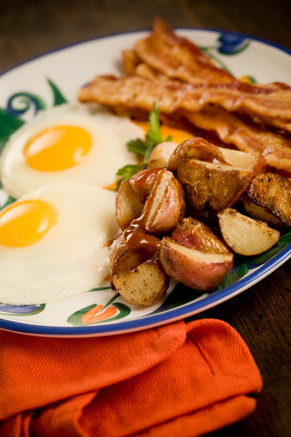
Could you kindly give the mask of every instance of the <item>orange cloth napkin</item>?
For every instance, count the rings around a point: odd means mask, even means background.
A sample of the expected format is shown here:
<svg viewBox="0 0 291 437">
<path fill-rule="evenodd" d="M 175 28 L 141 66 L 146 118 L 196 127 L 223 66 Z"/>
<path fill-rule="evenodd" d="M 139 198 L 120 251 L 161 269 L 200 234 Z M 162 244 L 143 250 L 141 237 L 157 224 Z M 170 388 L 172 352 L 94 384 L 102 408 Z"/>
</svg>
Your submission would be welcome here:
<svg viewBox="0 0 291 437">
<path fill-rule="evenodd" d="M 262 387 L 261 376 L 247 346 L 237 332 L 225 322 L 213 319 L 205 319 L 186 323 L 182 321 L 143 331 L 108 337 L 86 338 L 54 338 L 36 337 L 0 331 L 0 435 L 12 437 L 27 436 L 55 437 L 134 436 L 165 437 L 192 437 L 204 434 L 243 419 L 255 409 L 256 400 L 248 395 L 260 391 Z"/>
</svg>

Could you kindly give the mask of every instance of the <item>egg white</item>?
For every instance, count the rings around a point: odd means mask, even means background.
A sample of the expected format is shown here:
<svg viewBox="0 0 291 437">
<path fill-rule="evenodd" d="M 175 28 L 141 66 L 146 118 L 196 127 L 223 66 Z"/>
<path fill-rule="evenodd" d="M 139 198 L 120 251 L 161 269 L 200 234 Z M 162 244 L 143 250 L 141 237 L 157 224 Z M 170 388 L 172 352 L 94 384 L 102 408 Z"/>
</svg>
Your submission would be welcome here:
<svg viewBox="0 0 291 437">
<path fill-rule="evenodd" d="M 15 132 L 9 139 L 0 158 L 0 178 L 5 191 L 12 197 L 17 199 L 28 191 L 51 183 L 68 182 L 82 183 L 102 187 L 112 184 L 116 179 L 116 171 L 125 165 L 137 163 L 135 155 L 127 150 L 126 143 L 130 140 L 144 137 L 144 130 L 132 122 L 126 117 L 115 116 L 105 109 L 95 104 L 65 104 L 41 111 L 32 120 L 26 123 Z M 59 171 L 41 171 L 31 168 L 26 162 L 22 151 L 29 140 L 43 130 L 51 126 L 58 126 L 61 125 L 71 125 L 81 127 L 91 135 L 92 141 L 92 146 L 88 154 L 75 166 Z"/>
<path fill-rule="evenodd" d="M 39 199 L 49 202 L 57 212 L 57 224 L 41 240 L 34 244 L 22 247 L 8 247 L 0 244 L 0 302 L 14 305 L 39 304 L 55 301 L 79 294 L 99 286 L 110 271 L 109 249 L 103 245 L 109 240 L 113 239 L 118 229 L 115 216 L 115 199 L 116 195 L 113 191 L 81 184 L 67 183 L 48 185 L 30 193 L 20 199 Z"/>
</svg>

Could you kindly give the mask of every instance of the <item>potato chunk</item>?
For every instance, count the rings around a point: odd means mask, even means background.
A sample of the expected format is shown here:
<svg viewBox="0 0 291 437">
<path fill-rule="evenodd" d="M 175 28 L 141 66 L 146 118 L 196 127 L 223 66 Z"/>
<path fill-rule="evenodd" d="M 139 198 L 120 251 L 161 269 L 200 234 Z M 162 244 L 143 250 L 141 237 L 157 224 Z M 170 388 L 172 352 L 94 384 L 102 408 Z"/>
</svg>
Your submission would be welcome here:
<svg viewBox="0 0 291 437">
<path fill-rule="evenodd" d="M 280 236 L 280 232 L 269 227 L 266 223 L 255 220 L 244 215 L 232 208 L 227 208 L 218 213 L 219 223 L 222 235 L 228 246 L 236 253 L 240 255 L 249 256 L 258 255 L 268 250 L 276 244 Z"/>
<path fill-rule="evenodd" d="M 209 227 L 203 223 L 190 217 L 187 217 L 182 220 L 175 228 L 171 235 L 171 238 L 178 243 L 186 247 L 195 249 L 200 250 L 204 252 L 215 253 L 230 253 L 227 247 L 221 238 Z"/>
<path fill-rule="evenodd" d="M 150 233 L 157 234 L 163 234 L 172 230 L 185 215 L 185 207 L 184 192 L 180 182 L 174 176 L 172 172 L 164 169 L 148 169 L 140 172 L 133 176 L 130 180 L 131 185 L 133 189 L 138 195 L 141 201 L 145 200 L 144 208 L 142 212 L 135 222 L 145 230 Z"/>
<path fill-rule="evenodd" d="M 234 167 L 238 167 L 252 172 L 255 174 L 263 173 L 266 168 L 266 161 L 264 157 L 260 153 L 252 152 L 253 153 L 219 147 L 219 151 L 220 150 L 225 161 Z"/>
<path fill-rule="evenodd" d="M 204 162 L 192 159 L 182 161 L 179 165 L 177 176 L 185 190 L 191 216 L 203 220 L 212 220 L 216 215 L 218 211 L 231 206 L 240 199 L 241 195 L 247 187 L 252 176 L 252 172 L 242 169 L 233 167 L 228 165 Z"/>
<path fill-rule="evenodd" d="M 133 189 L 129 181 L 125 179 L 122 182 L 119 188 L 116 198 L 116 216 L 118 224 L 121 229 L 127 228 L 130 224 L 132 220 L 139 216 L 142 211 L 144 206 L 142 202 L 140 201 L 138 196 Z"/>
<path fill-rule="evenodd" d="M 112 268 L 112 275 L 130 270 L 135 268 L 140 264 L 150 259 L 156 258 L 158 255 L 160 247 L 160 239 L 152 234 L 147 233 L 140 228 L 128 227 L 113 243 L 110 253 L 110 257 Z"/>
<path fill-rule="evenodd" d="M 170 157 L 178 145 L 178 144 L 174 142 L 167 141 L 157 145 L 153 150 L 148 160 L 147 167 L 148 168 L 167 168 Z"/>
<path fill-rule="evenodd" d="M 169 285 L 169 279 L 158 259 L 154 260 L 149 260 L 141 264 L 136 268 L 126 272 L 114 275 L 112 280 L 115 287 L 122 297 L 131 304 L 145 306 L 149 306 L 154 304 L 160 300 L 164 296 Z"/>
<path fill-rule="evenodd" d="M 198 290 L 211 290 L 217 287 L 221 282 L 227 273 L 233 265 L 233 255 L 230 253 L 226 254 L 220 253 L 208 253 L 198 250 L 189 248 L 177 243 L 169 237 L 163 237 L 161 242 L 160 257 L 161 264 L 168 275 L 177 281 L 180 282 L 189 287 Z"/>
<path fill-rule="evenodd" d="M 282 228 L 291 226 L 291 182 L 289 179 L 277 174 L 268 172 L 262 174 L 256 175 L 252 180 L 248 188 L 243 195 L 243 200 L 247 212 L 255 218 L 272 222 L 273 224 Z M 271 214 L 275 218 L 273 219 L 269 218 Z"/>
</svg>

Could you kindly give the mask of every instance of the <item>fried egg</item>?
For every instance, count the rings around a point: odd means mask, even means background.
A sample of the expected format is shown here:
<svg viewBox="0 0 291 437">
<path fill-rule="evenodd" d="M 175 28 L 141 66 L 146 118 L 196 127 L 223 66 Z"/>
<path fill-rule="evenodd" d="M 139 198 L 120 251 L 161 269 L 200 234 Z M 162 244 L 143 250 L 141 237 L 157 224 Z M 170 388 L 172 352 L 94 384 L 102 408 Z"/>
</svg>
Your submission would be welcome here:
<svg viewBox="0 0 291 437">
<path fill-rule="evenodd" d="M 31 120 L 18 129 L 9 139 L 0 158 L 0 178 L 5 191 L 12 197 L 17 199 L 28 191 L 51 183 L 68 182 L 83 183 L 100 187 L 108 186 L 115 182 L 117 170 L 125 165 L 137 163 L 135 155 L 127 150 L 126 143 L 130 140 L 138 138 L 144 138 L 144 132 L 142 128 L 136 125 L 127 117 L 113 115 L 106 109 L 93 104 L 64 104 L 50 109 L 41 111 Z"/>
<path fill-rule="evenodd" d="M 115 217 L 115 192 L 108 190 L 83 184 L 65 183 L 48 185 L 31 192 L 4 208 L 0 213 L 0 302 L 14 305 L 37 304 L 52 302 L 82 293 L 99 286 L 109 273 L 110 269 L 108 242 L 114 238 L 118 229 Z"/>
</svg>

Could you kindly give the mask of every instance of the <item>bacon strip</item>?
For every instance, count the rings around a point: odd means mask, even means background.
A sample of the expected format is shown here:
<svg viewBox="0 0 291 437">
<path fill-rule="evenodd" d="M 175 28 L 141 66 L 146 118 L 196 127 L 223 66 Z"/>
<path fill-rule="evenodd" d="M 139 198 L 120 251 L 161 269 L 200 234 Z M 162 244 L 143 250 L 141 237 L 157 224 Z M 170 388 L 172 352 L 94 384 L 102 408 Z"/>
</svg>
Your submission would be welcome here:
<svg viewBox="0 0 291 437">
<path fill-rule="evenodd" d="M 262 116 L 259 118 L 249 112 L 250 117 L 252 118 L 255 123 L 263 124 L 265 126 L 272 126 L 276 128 L 281 131 L 285 131 L 291 133 L 291 120 L 287 120 L 283 119 L 277 117 L 277 118 L 264 117 Z"/>
<path fill-rule="evenodd" d="M 140 59 L 154 69 L 161 72 L 171 79 L 177 79 L 191 83 L 211 82 L 230 83 L 237 81 L 233 76 L 224 70 L 216 66 L 213 61 L 200 50 L 196 45 L 185 38 L 178 36 L 173 29 L 160 19 L 155 19 L 153 27 L 153 32 L 145 38 L 138 41 L 134 47 L 134 51 Z"/>
<path fill-rule="evenodd" d="M 147 37 L 137 42 L 132 51 L 139 60 L 144 63 L 142 69 L 138 65 L 135 74 L 138 75 L 146 75 L 142 73 L 147 68 L 156 70 L 156 77 L 158 72 L 162 73 L 170 79 L 178 79 L 188 83 L 199 84 L 204 82 L 211 83 L 234 83 L 240 90 L 240 81 L 224 70 L 216 66 L 212 60 L 207 56 L 192 42 L 177 35 L 172 28 L 160 19 L 156 19 L 154 23 L 152 33 Z M 281 120 L 276 112 L 278 107 L 285 103 L 276 105 L 270 117 L 266 117 L 265 113 L 259 112 L 256 103 L 252 102 L 253 106 L 249 105 L 244 110 L 255 119 L 259 115 L 263 122 L 268 125 L 291 132 L 291 119 Z M 253 89 L 252 93 L 257 92 L 257 88 L 269 88 L 271 85 L 252 85 Z M 224 108 L 232 111 L 232 108 Z"/>
<path fill-rule="evenodd" d="M 183 114 L 193 125 L 201 129 L 209 131 L 215 131 L 219 138 L 226 144 L 233 144 L 240 150 L 246 152 L 259 152 L 264 156 L 268 165 L 289 172 L 291 171 L 291 139 L 287 139 L 281 135 L 272 133 L 260 127 L 245 122 L 235 115 L 228 113 L 225 109 L 209 106 L 199 112 L 192 112 L 184 111 Z"/>
<path fill-rule="evenodd" d="M 93 82 L 79 92 L 79 99 L 83 102 L 93 101 L 112 107 L 121 107 L 131 110 L 141 109 L 150 112 L 154 101 L 162 113 L 183 115 L 194 125 L 205 130 L 215 131 L 223 142 L 227 144 L 233 144 L 242 151 L 253 151 L 262 153 L 269 165 L 290 172 L 291 168 L 291 140 L 286 139 L 281 135 L 270 132 L 262 128 L 249 125 L 242 121 L 234 114 L 228 112 L 222 108 L 206 105 L 207 99 L 199 99 L 195 93 L 201 89 L 191 85 L 174 82 L 155 81 L 136 76 L 117 79 L 111 76 L 98 76 Z M 238 99 L 241 106 L 244 100 L 240 93 L 232 95 L 230 90 L 229 101 Z M 268 98 L 278 91 L 270 91 L 269 95 L 264 92 L 261 97 Z M 209 88 L 205 91 L 210 95 Z M 226 84 L 223 88 L 225 91 Z"/>
<path fill-rule="evenodd" d="M 208 84 L 191 84 L 174 81 L 167 81 L 135 76 L 116 78 L 112 76 L 97 76 L 90 84 L 79 92 L 79 101 L 94 101 L 108 106 L 123 105 L 129 107 L 136 107 L 150 111 L 154 101 L 162 112 L 170 113 L 182 109 L 198 112 L 210 103 L 218 105 L 231 112 L 239 110 L 256 116 L 280 118 L 287 120 L 291 119 L 291 88 L 286 85 L 277 83 L 271 84 L 262 88 L 252 86 L 242 82 L 227 84 L 212 83 Z"/>
</svg>

